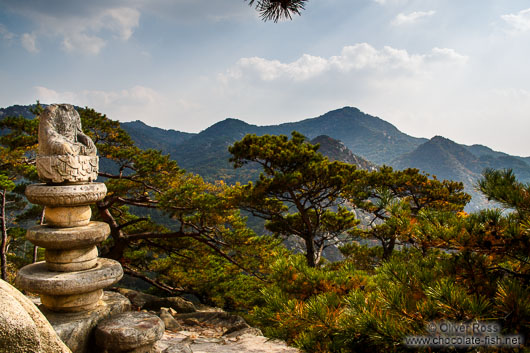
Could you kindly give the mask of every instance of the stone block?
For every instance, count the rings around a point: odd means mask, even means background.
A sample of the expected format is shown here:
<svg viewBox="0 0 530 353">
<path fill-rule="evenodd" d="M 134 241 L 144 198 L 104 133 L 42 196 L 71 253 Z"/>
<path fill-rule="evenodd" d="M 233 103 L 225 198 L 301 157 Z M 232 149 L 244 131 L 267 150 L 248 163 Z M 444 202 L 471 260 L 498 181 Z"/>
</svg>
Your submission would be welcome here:
<svg viewBox="0 0 530 353">
<path fill-rule="evenodd" d="M 96 266 L 97 262 L 98 251 L 96 246 L 87 247 L 87 248 L 68 250 L 55 250 L 45 249 L 45 259 L 47 267 L 50 271 L 66 272 L 87 270 Z"/>
<path fill-rule="evenodd" d="M 95 331 L 96 344 L 100 347 L 110 352 L 143 352 L 148 353 L 152 348 L 155 342 L 161 338 L 165 329 L 163 321 L 155 315 L 145 312 L 128 312 L 113 316 L 99 323 Z"/>
<path fill-rule="evenodd" d="M 49 295 L 41 294 L 40 297 L 43 306 L 52 311 L 68 313 L 73 312 L 79 312 L 93 310 L 98 305 L 99 301 L 102 298 L 103 292 L 102 288 L 91 292 L 69 295 Z"/>
<path fill-rule="evenodd" d="M 46 225 L 53 227 L 75 227 L 84 226 L 88 224 L 90 220 L 92 214 L 90 206 L 85 205 L 83 206 L 53 207 L 49 206 L 45 207 L 45 215 Z"/>
<path fill-rule="evenodd" d="M 16 278 L 16 283 L 19 287 L 29 291 L 50 296 L 55 295 L 71 295 L 91 292 L 111 285 L 119 281 L 123 275 L 123 271 L 119 262 L 109 259 L 103 258 L 99 258 L 96 267 L 88 270 L 76 272 L 52 272 L 48 270 L 44 261 L 26 266 L 20 270 Z"/>
<path fill-rule="evenodd" d="M 35 184 L 29 185 L 26 187 L 25 194 L 29 202 L 40 205 L 53 207 L 66 206 L 72 206 L 89 205 L 101 200 L 105 197 L 107 190 L 105 183 L 85 183 L 83 184 L 59 185 Z"/>
<path fill-rule="evenodd" d="M 71 249 L 84 248 L 98 244 L 106 239 L 110 233 L 110 228 L 108 224 L 103 222 L 99 222 L 92 221 L 87 226 L 64 228 L 56 228 L 40 225 L 29 228 L 25 237 L 34 244 L 47 249 L 61 249 L 66 250 Z"/>
</svg>

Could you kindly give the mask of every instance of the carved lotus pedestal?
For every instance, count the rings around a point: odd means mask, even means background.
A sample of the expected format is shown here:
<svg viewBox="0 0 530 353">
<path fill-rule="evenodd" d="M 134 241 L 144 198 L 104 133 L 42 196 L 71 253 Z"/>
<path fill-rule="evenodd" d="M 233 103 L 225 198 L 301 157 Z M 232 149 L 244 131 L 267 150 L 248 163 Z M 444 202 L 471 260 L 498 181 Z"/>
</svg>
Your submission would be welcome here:
<svg viewBox="0 0 530 353">
<path fill-rule="evenodd" d="M 52 185 L 42 184 L 29 185 L 26 189 L 26 196 L 30 202 L 45 206 L 45 214 L 46 224 L 30 228 L 27 233 L 27 239 L 36 245 L 45 248 L 45 261 L 26 266 L 19 271 L 16 280 L 17 285 L 25 290 L 39 294 L 43 305 L 49 310 L 59 312 L 80 312 L 94 309 L 103 295 L 103 289 L 119 281 L 124 274 L 120 264 L 114 260 L 98 258 L 97 245 L 106 239 L 111 232 L 107 223 L 90 221 L 91 215 L 90 204 L 105 198 L 106 188 L 103 183 L 86 183 L 81 184 Z"/>
</svg>

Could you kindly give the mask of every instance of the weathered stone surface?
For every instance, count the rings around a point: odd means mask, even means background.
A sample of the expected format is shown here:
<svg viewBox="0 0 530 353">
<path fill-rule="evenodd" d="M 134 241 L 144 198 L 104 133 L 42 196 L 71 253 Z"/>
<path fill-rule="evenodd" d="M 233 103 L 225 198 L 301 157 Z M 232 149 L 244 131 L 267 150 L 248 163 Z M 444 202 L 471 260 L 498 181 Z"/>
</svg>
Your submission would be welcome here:
<svg viewBox="0 0 530 353">
<path fill-rule="evenodd" d="M 41 294 L 40 297 L 42 304 L 49 310 L 57 312 L 79 312 L 93 310 L 97 306 L 99 301 L 102 298 L 103 292 L 102 288 L 91 292 L 69 295 L 49 295 Z"/>
<path fill-rule="evenodd" d="M 165 349 L 164 349 L 162 353 L 193 353 L 193 352 L 188 344 L 183 343 L 181 344 L 178 343 L 176 344 Z"/>
<path fill-rule="evenodd" d="M 170 312 L 171 308 L 161 308 L 158 316 L 161 318 L 164 323 L 166 330 L 169 330 L 178 331 L 182 329 L 181 325 L 178 322 L 172 315 Z"/>
<path fill-rule="evenodd" d="M 60 183 L 67 182 L 76 183 L 94 181 L 97 179 L 98 173 L 98 165 L 99 159 L 97 156 L 67 155 L 58 155 L 54 156 L 36 156 L 36 165 L 38 174 L 40 180 L 49 183 Z"/>
<path fill-rule="evenodd" d="M 55 207 L 62 206 L 75 206 L 92 204 L 103 199 L 106 195 L 107 189 L 104 183 L 87 183 L 83 184 L 61 185 L 32 184 L 27 186 L 25 192 L 26 196 L 31 203 L 47 206 Z"/>
<path fill-rule="evenodd" d="M 85 205 L 83 206 L 55 207 L 51 207 L 49 206 L 45 208 L 45 215 L 46 225 L 53 227 L 76 227 L 83 226 L 87 225 L 90 221 L 91 215 L 92 214 L 90 206 Z"/>
<path fill-rule="evenodd" d="M 90 269 L 96 266 L 97 262 L 98 251 L 96 246 L 91 246 L 86 248 L 69 250 L 55 250 L 45 249 L 45 257 L 47 268 L 51 271 L 67 272 L 74 271 L 78 271 Z"/>
<path fill-rule="evenodd" d="M 108 317 L 128 311 L 131 309 L 130 301 L 126 298 L 118 293 L 105 291 L 103 296 L 98 305 L 94 310 L 80 313 L 62 314 L 50 311 L 45 308 L 41 307 L 42 310 L 59 336 L 72 351 L 74 353 L 85 353 L 94 351 L 95 346 L 94 329 L 97 324 Z"/>
<path fill-rule="evenodd" d="M 67 272 L 82 271 L 94 268 L 97 264 L 97 258 L 81 262 L 74 262 L 65 264 L 46 262 L 46 266 L 49 271 L 62 272 Z"/>
<path fill-rule="evenodd" d="M 298 349 L 286 346 L 285 342 L 277 340 L 272 340 L 262 335 L 260 330 L 249 326 L 245 324 L 247 328 L 241 329 L 228 334 L 222 334 L 230 327 L 236 328 L 236 326 L 244 323 L 243 319 L 215 308 L 202 307 L 201 311 L 196 313 L 180 314 L 175 317 L 187 317 L 187 320 L 194 320 L 194 324 L 190 326 L 186 325 L 185 320 L 177 319 L 182 324 L 183 330 L 176 332 L 166 330 L 163 336 L 155 345 L 154 353 L 173 353 L 188 352 L 229 353 L 301 353 Z"/>
<path fill-rule="evenodd" d="M 47 249 L 70 249 L 83 248 L 98 244 L 106 239 L 110 233 L 110 228 L 108 224 L 103 222 L 99 222 L 92 221 L 87 226 L 64 228 L 54 228 L 41 225 L 37 225 L 27 230 L 26 238 L 34 244 Z"/>
<path fill-rule="evenodd" d="M 177 314 L 175 317 L 177 320 L 200 326 L 201 325 L 212 325 L 224 328 L 223 334 L 228 334 L 228 333 L 250 327 L 241 316 L 236 315 L 221 311 L 222 312 L 214 311 L 199 311 L 201 312 L 189 313 Z"/>
<path fill-rule="evenodd" d="M 96 344 L 100 347 L 104 348 L 112 352 L 124 352 L 140 348 L 139 353 L 160 339 L 164 332 L 164 324 L 162 320 L 155 315 L 145 312 L 128 312 L 113 316 L 103 321 L 97 325 L 95 332 Z"/>
<path fill-rule="evenodd" d="M 117 290 L 131 301 L 132 305 L 142 309 L 157 311 L 159 311 L 161 307 L 171 308 L 180 313 L 186 313 L 195 312 L 196 310 L 195 306 L 191 302 L 179 297 L 167 297 L 163 298 L 143 293 L 129 289 L 121 288 Z"/>
<path fill-rule="evenodd" d="M 38 154 L 43 155 L 77 155 L 94 156 L 97 152 L 96 148 L 91 139 L 82 132 L 81 121 L 79 114 L 71 104 L 51 104 L 40 115 L 38 136 L 39 144 Z"/>
<path fill-rule="evenodd" d="M 40 179 L 46 182 L 59 183 L 66 181 L 71 182 L 92 181 L 97 178 L 98 165 L 97 150 L 91 139 L 82 132 L 80 116 L 72 105 L 66 104 L 54 104 L 47 107 L 40 116 L 38 137 L 39 143 L 38 155 L 36 161 L 37 169 Z"/>
<path fill-rule="evenodd" d="M 111 285 L 119 281 L 123 275 L 123 271 L 119 262 L 109 259 L 103 258 L 99 258 L 96 267 L 88 270 L 76 272 L 52 272 L 48 270 L 44 261 L 26 266 L 20 270 L 16 278 L 16 282 L 19 287 L 32 292 L 48 295 L 71 295 L 91 292 Z"/>
<path fill-rule="evenodd" d="M 0 280 L 0 353 L 66 353 L 70 352 L 67 346 L 61 341 L 52 327 L 43 315 L 32 302 L 16 289 L 4 281 Z"/>
</svg>

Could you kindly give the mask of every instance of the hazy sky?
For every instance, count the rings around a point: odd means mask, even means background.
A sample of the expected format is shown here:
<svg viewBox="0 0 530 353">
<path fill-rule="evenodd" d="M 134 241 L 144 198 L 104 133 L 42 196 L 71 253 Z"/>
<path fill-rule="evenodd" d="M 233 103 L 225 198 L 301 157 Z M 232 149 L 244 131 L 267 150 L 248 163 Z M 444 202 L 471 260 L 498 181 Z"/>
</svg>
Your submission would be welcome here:
<svg viewBox="0 0 530 353">
<path fill-rule="evenodd" d="M 141 120 L 150 125 L 195 133 L 228 116 L 254 124 L 266 125 L 314 117 L 344 106 L 352 106 L 388 121 L 410 135 L 429 138 L 440 134 L 459 143 L 483 144 L 504 152 L 525 156 L 530 156 L 530 3 L 526 0 L 310 0 L 302 16 L 283 23 L 262 22 L 255 11 L 242 0 L 0 0 L 0 106 L 34 103 L 38 99 L 45 104 L 65 102 L 92 107 L 119 121 Z"/>
</svg>

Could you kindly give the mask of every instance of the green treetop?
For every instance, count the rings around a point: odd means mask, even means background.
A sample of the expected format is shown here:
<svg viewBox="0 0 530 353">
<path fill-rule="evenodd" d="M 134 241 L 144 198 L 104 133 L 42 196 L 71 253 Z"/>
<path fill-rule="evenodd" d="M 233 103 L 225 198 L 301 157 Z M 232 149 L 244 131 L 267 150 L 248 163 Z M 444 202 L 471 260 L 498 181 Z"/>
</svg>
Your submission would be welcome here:
<svg viewBox="0 0 530 353">
<path fill-rule="evenodd" d="M 253 161 L 264 169 L 257 181 L 236 188 L 235 197 L 240 206 L 254 215 L 266 220 L 266 228 L 277 235 L 286 237 L 292 235 L 301 238 L 305 244 L 307 264 L 313 268 L 319 263 L 323 249 L 338 242 L 340 235 L 351 229 L 358 223 L 353 212 L 343 206 L 342 189 L 364 173 L 354 166 L 340 162 L 331 162 L 317 151 L 319 146 L 308 143 L 301 134 L 293 131 L 291 139 L 283 135 L 279 136 L 263 135 L 265 136 L 248 135 L 228 149 L 232 156 L 230 160 L 236 168 Z"/>
</svg>

